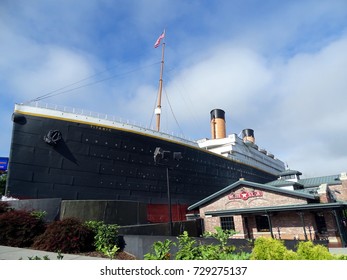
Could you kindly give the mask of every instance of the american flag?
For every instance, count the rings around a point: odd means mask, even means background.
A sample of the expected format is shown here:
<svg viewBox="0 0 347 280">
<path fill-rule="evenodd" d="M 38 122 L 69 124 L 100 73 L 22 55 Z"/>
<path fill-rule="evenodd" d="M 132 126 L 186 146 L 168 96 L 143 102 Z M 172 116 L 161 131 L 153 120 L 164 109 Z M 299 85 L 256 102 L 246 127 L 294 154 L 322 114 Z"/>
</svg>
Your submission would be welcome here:
<svg viewBox="0 0 347 280">
<path fill-rule="evenodd" d="M 154 45 L 154 48 L 157 48 L 160 44 L 161 40 L 165 37 L 165 29 L 160 36 L 159 36 Z"/>
</svg>

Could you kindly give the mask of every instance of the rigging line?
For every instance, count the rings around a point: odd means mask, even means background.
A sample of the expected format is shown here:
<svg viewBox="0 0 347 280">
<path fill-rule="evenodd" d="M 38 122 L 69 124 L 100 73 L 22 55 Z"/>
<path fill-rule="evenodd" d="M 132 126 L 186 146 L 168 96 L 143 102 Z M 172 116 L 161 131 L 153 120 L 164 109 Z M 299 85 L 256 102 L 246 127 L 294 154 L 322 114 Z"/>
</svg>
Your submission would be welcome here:
<svg viewBox="0 0 347 280">
<path fill-rule="evenodd" d="M 186 106 L 188 106 L 190 115 L 196 126 L 199 127 L 201 123 L 197 120 L 199 119 L 197 116 L 195 104 L 192 100 L 190 96 L 189 91 L 188 92 L 185 85 L 186 83 L 185 77 L 186 76 L 182 75 L 182 80 L 184 81 L 178 82 L 181 80 L 177 79 L 176 78 L 176 82 L 171 84 L 176 88 L 176 89 L 183 101 Z M 177 73 L 176 68 L 172 68 L 169 72 L 173 71 L 173 73 Z M 171 75 L 169 73 L 168 76 L 167 74 L 168 80 L 173 80 Z"/>
<path fill-rule="evenodd" d="M 112 78 L 118 77 L 132 73 L 148 67 L 150 67 L 159 63 L 160 62 L 157 62 L 155 63 L 131 70 L 130 71 L 119 74 L 113 75 L 110 77 L 105 78 L 100 80 L 83 85 L 70 89 L 53 94 L 42 96 L 37 98 L 30 101 L 29 102 L 42 100 L 47 98 L 70 92 L 75 90 L 90 86 L 96 84 L 109 80 L 114 79 Z"/>
<path fill-rule="evenodd" d="M 57 89 L 49 92 L 41 96 L 40 96 L 36 98 L 41 98 L 45 97 L 62 90 L 87 80 L 102 74 L 103 73 L 111 70 L 117 67 L 118 65 L 116 66 L 115 64 L 115 66 L 108 68 L 102 71 L 96 73 L 80 80 L 67 85 Z M 28 102 L 34 101 L 37 99 L 34 99 Z"/>
<path fill-rule="evenodd" d="M 44 95 L 31 100 L 26 103 L 28 103 L 42 100 L 51 97 L 59 95 L 73 91 L 79 89 L 86 87 L 103 82 L 109 80 L 113 79 L 113 78 L 122 76 L 135 72 L 139 71 L 143 69 L 151 67 L 160 63 L 161 62 L 157 62 L 142 67 L 130 70 L 130 71 L 119 74 L 113 75 L 109 77 L 89 83 L 69 89 L 62 91 L 58 92 L 60 89 L 51 92 Z M 70 86 L 78 83 L 84 80 L 86 80 L 89 78 L 85 78 L 80 81 L 61 88 L 62 89 L 66 88 Z M 98 74 L 96 74 L 92 76 L 96 76 Z"/>
<path fill-rule="evenodd" d="M 166 89 L 164 88 L 165 95 L 170 108 L 171 112 L 176 123 L 182 135 L 184 136 L 184 133 L 178 122 L 176 117 L 173 111 L 168 95 Z"/>
</svg>

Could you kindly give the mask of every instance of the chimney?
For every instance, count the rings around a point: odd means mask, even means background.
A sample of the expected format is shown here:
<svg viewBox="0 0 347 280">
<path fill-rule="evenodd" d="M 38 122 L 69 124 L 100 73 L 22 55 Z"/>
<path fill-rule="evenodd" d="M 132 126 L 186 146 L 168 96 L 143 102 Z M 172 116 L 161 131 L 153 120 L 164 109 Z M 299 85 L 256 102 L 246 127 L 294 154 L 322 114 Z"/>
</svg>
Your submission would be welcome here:
<svg viewBox="0 0 347 280">
<path fill-rule="evenodd" d="M 342 172 L 339 177 L 340 180 L 342 181 L 347 180 L 347 172 Z"/>
<path fill-rule="evenodd" d="M 328 203 L 328 198 L 327 193 L 328 189 L 328 185 L 325 183 L 326 184 L 322 184 L 318 187 L 317 192 L 317 193 L 319 196 L 320 203 Z"/>
<path fill-rule="evenodd" d="M 226 134 L 225 117 L 225 113 L 223 110 L 219 109 L 215 109 L 210 112 L 211 118 L 211 138 L 213 139 L 226 138 Z"/>
<path fill-rule="evenodd" d="M 246 143 L 250 143 L 255 144 L 254 131 L 253 129 L 243 129 L 242 132 L 243 142 Z"/>
</svg>

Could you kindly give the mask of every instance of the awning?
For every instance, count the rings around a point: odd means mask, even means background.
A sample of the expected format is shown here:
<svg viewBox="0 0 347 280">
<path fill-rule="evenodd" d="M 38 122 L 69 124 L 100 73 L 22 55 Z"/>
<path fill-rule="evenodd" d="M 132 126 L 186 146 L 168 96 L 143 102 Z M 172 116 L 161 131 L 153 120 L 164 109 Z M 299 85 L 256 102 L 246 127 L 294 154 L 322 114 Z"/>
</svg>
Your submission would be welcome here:
<svg viewBox="0 0 347 280">
<path fill-rule="evenodd" d="M 307 204 L 287 205 L 275 206 L 261 207 L 249 208 L 231 209 L 225 210 L 209 211 L 205 212 L 205 215 L 213 216 L 217 217 L 218 216 L 234 215 L 253 214 L 265 214 L 278 212 L 301 211 L 311 211 L 328 210 L 347 209 L 347 202 L 336 202 L 332 203 L 311 203 Z"/>
</svg>

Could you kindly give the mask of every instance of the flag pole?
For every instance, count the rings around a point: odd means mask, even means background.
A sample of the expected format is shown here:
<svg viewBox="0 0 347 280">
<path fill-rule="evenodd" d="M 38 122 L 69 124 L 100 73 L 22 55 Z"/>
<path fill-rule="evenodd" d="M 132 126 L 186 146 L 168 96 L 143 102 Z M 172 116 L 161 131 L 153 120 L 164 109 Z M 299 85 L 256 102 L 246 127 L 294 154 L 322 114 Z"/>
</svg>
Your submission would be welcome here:
<svg viewBox="0 0 347 280">
<path fill-rule="evenodd" d="M 162 44 L 162 53 L 161 64 L 160 75 L 158 92 L 157 105 L 156 110 L 155 108 L 156 122 L 156 130 L 159 131 L 160 131 L 160 124 L 161 106 L 162 91 L 163 83 L 163 79 L 164 61 L 165 43 L 164 41 Z"/>
</svg>

